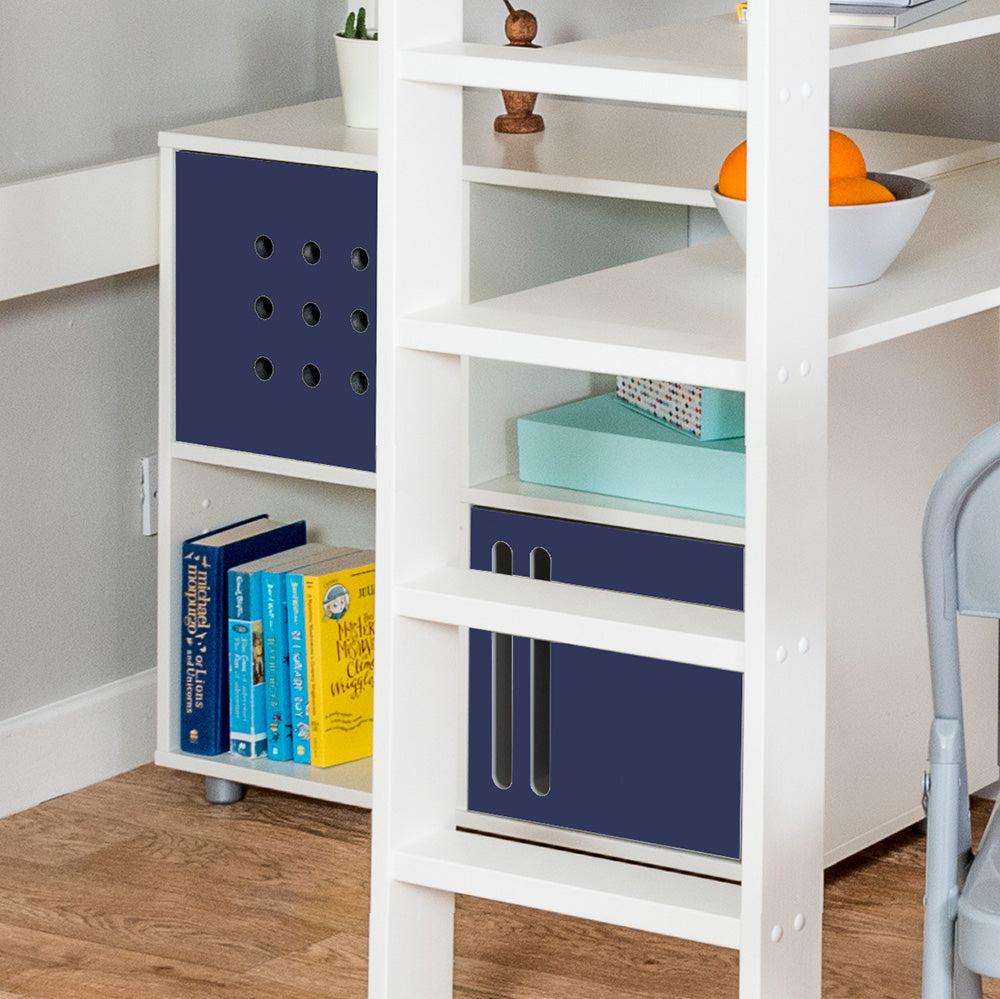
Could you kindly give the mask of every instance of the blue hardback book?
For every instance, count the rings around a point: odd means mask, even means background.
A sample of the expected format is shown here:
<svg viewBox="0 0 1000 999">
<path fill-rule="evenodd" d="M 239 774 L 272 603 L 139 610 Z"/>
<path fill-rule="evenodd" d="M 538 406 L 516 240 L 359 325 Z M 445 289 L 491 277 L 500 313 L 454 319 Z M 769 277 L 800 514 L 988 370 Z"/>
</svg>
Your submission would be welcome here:
<svg viewBox="0 0 1000 999">
<path fill-rule="evenodd" d="M 267 645 L 264 576 L 269 572 L 277 575 L 319 555 L 327 547 L 319 544 L 297 546 L 232 568 L 228 571 L 229 697 L 230 752 L 250 758 L 269 755 L 269 704 L 274 675 L 269 683 L 267 668 Z M 291 759 L 290 754 L 278 758 Z"/>
<path fill-rule="evenodd" d="M 181 595 L 181 720 L 180 745 L 182 750 L 202 755 L 216 755 L 229 750 L 229 717 L 227 572 L 231 567 L 305 542 L 305 521 L 285 524 L 260 516 L 185 541 L 182 546 Z"/>
</svg>

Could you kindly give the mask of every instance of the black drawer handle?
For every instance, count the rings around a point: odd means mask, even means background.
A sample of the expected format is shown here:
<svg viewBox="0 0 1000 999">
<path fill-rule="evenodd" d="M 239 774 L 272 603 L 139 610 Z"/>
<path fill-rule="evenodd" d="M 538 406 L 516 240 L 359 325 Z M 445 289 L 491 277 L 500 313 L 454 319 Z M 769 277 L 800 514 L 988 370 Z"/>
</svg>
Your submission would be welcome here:
<svg viewBox="0 0 1000 999">
<path fill-rule="evenodd" d="M 492 778 L 497 787 L 505 790 L 511 788 L 513 772 L 513 669 L 512 658 L 513 640 L 510 634 L 492 633 Z M 510 545 L 500 540 L 492 546 L 492 572 L 513 575 L 513 554 Z"/>
<path fill-rule="evenodd" d="M 543 796 L 548 794 L 551 786 L 551 642 L 532 638 L 530 644 L 531 702 L 531 788 L 536 795 Z M 532 578 L 547 580 L 552 579 L 552 561 L 550 553 L 544 548 L 536 547 L 531 553 L 530 567 Z"/>
</svg>

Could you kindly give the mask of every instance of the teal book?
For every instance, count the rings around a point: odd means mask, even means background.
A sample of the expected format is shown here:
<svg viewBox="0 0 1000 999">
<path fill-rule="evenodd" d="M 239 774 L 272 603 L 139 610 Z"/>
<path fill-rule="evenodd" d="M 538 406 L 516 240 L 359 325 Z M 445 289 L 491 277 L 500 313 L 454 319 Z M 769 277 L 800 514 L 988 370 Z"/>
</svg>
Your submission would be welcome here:
<svg viewBox="0 0 1000 999">
<path fill-rule="evenodd" d="M 250 758 L 268 755 L 269 713 L 269 696 L 266 665 L 267 647 L 264 624 L 266 610 L 264 584 L 265 572 L 279 573 L 320 556 L 327 546 L 305 543 L 231 568 L 228 573 L 229 689 L 229 716 L 230 752 Z"/>
<path fill-rule="evenodd" d="M 267 758 L 277 761 L 293 760 L 293 739 L 291 685 L 288 644 L 287 609 L 285 593 L 285 573 L 290 568 L 298 568 L 329 557 L 332 553 L 353 551 L 349 548 L 337 548 L 319 543 L 312 543 L 290 551 L 288 555 L 295 555 L 295 565 L 278 568 L 265 568 L 260 574 L 263 608 L 262 634 L 263 642 L 267 740 Z"/>
<path fill-rule="evenodd" d="M 217 755 L 229 749 L 228 615 L 227 576 L 230 567 L 306 542 L 304 520 L 291 525 L 278 522 L 261 515 L 187 540 L 182 544 L 180 661 L 181 715 L 180 745 L 182 750 L 201 755 Z"/>
<path fill-rule="evenodd" d="M 303 580 L 301 574 L 287 573 L 286 578 L 286 596 L 289 666 L 293 752 L 293 761 L 307 764 L 311 762 L 306 652 L 305 609 L 303 598 Z"/>
</svg>

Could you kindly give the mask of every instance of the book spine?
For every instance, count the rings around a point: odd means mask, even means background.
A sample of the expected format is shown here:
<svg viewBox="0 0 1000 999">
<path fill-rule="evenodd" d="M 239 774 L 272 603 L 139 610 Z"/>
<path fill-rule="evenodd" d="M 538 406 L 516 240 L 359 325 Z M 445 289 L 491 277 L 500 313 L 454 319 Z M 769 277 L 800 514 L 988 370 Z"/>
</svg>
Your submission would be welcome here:
<svg viewBox="0 0 1000 999">
<path fill-rule="evenodd" d="M 266 739 L 262 622 L 259 573 L 234 570 L 229 573 L 228 597 L 229 611 L 229 706 L 230 750 L 233 754 L 251 758 L 266 754 Z"/>
<path fill-rule="evenodd" d="M 182 750 L 201 755 L 216 755 L 224 751 L 224 721 L 227 710 L 227 679 L 223 661 L 227 637 L 220 633 L 220 616 L 217 604 L 224 599 L 224 583 L 216 550 L 186 541 L 182 549 L 181 678 L 181 721 L 180 744 Z"/>
<path fill-rule="evenodd" d="M 307 645 L 309 660 L 311 753 L 313 765 L 326 767 L 370 756 L 372 750 L 374 658 L 374 565 L 343 570 L 333 576 L 313 577 L 305 579 L 303 598 L 307 617 Z"/>
<path fill-rule="evenodd" d="M 291 573 L 286 576 L 286 593 L 291 710 L 293 750 L 293 761 L 301 763 L 311 763 L 311 756 L 308 687 L 308 670 L 305 641 L 305 615 L 302 597 L 302 575 Z"/>
<path fill-rule="evenodd" d="M 267 757 L 277 761 L 293 760 L 290 675 L 289 668 L 287 616 L 285 596 L 285 579 L 283 573 L 266 571 L 262 573 L 263 613 L 264 670 L 266 694 Z"/>
</svg>

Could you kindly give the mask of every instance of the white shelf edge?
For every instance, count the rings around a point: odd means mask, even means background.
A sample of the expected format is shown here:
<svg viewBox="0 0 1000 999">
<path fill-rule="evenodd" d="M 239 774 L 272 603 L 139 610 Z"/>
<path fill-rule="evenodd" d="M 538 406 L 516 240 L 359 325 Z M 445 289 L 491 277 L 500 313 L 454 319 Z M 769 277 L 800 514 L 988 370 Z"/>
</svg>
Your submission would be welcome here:
<svg viewBox="0 0 1000 999">
<path fill-rule="evenodd" d="M 437 890 L 460 893 L 734 949 L 740 946 L 741 889 L 740 885 L 536 846 L 462 832 L 444 832 L 392 853 L 391 874 L 396 880 Z"/>
<path fill-rule="evenodd" d="M 344 118 L 341 98 L 328 98 L 323 100 L 239 116 L 159 132 L 158 141 L 161 148 L 369 171 L 377 170 L 377 130 L 347 128 Z"/>
<path fill-rule="evenodd" d="M 530 50 L 470 43 L 457 43 L 404 52 L 399 55 L 400 78 L 413 82 L 499 89 L 514 89 L 569 96 L 739 111 L 747 109 L 747 85 L 745 80 L 694 72 L 670 72 L 670 62 L 651 59 L 646 60 L 570 51 L 564 46 Z"/>
<path fill-rule="evenodd" d="M 635 841 L 622 839 L 467 810 L 460 810 L 456 815 L 456 825 L 460 830 L 468 830 L 539 845 L 565 849 L 590 855 L 639 863 L 648 866 L 736 882 L 740 882 L 742 866 L 739 861 Z"/>
<path fill-rule="evenodd" d="M 967 0 L 960 5 L 901 29 L 891 31 L 851 28 L 831 28 L 830 65 L 832 69 L 953 44 L 1000 33 L 1000 4 L 995 0 Z"/>
<path fill-rule="evenodd" d="M 171 448 L 171 457 L 175 459 L 282 476 L 312 480 L 333 484 L 373 490 L 376 486 L 376 473 L 339 466 L 331 466 L 310 462 L 175 441 Z"/>
<path fill-rule="evenodd" d="M 198 756 L 175 750 L 157 750 L 153 760 L 160 766 L 204 776 L 227 780 L 246 785 L 367 809 L 372 808 L 372 762 L 371 757 L 328 768 L 318 768 L 296 763 L 271 761 L 265 758 L 245 759 L 227 754 L 216 756 Z"/>
<path fill-rule="evenodd" d="M 395 590 L 395 613 L 418 619 L 638 655 L 662 660 L 742 672 L 745 666 L 744 621 L 742 612 L 568 584 L 536 580 L 475 570 L 444 567 Z"/>
<path fill-rule="evenodd" d="M 579 194 L 652 203 L 715 208 L 708 186 L 703 189 L 597 178 L 530 173 L 525 171 L 496 169 L 492 167 L 466 164 L 463 170 L 463 179 L 469 182 L 516 188 L 574 194 Z"/>
<path fill-rule="evenodd" d="M 650 503 L 523 482 L 514 473 L 468 487 L 462 493 L 463 500 L 473 505 L 492 507 L 521 512 L 604 524 L 665 534 L 673 534 L 733 544 L 745 544 L 745 530 L 743 518 Z"/>
<path fill-rule="evenodd" d="M 646 327 L 583 320 L 569 316 L 509 310 L 486 303 L 467 305 L 445 305 L 399 319 L 397 345 L 411 349 L 553 367 L 616 374 L 633 374 L 741 391 L 745 390 L 746 374 L 742 341 L 721 342 L 715 355 L 705 354 L 704 348 L 711 345 L 707 339 Z"/>
</svg>

